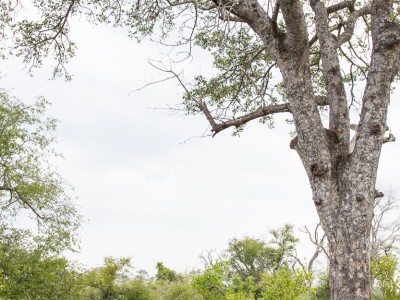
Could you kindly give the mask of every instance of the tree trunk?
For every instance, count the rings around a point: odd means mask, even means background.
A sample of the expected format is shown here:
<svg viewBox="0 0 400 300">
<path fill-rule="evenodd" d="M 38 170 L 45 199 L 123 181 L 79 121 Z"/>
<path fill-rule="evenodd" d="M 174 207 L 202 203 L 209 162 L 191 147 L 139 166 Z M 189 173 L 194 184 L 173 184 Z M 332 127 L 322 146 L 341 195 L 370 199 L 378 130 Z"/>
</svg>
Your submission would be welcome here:
<svg viewBox="0 0 400 300">
<path fill-rule="evenodd" d="M 343 196 L 339 200 L 338 212 L 336 216 L 337 222 L 333 232 L 328 235 L 329 246 L 330 272 L 330 300 L 371 299 L 370 250 L 370 227 L 372 216 L 372 210 L 373 206 L 369 204 L 374 198 L 367 199 L 357 194 L 348 186 L 348 190 L 341 193 Z"/>
<path fill-rule="evenodd" d="M 329 272 L 330 284 L 330 300 L 337 300 L 371 299 L 371 286 L 369 246 L 369 235 L 364 233 L 352 238 L 354 229 L 351 223 L 348 228 L 340 228 L 336 241 L 329 241 L 330 268 Z"/>
<path fill-rule="evenodd" d="M 323 228 L 328 239 L 329 249 L 329 256 L 330 300 L 360 300 L 371 299 L 370 251 L 370 238 L 371 222 L 373 215 L 373 201 L 374 203 L 376 173 L 374 168 L 366 168 L 367 172 L 354 171 L 354 161 L 347 157 L 333 161 L 331 171 L 321 176 L 316 176 L 312 172 L 308 172 L 313 193 L 314 202 Z M 363 163 L 359 162 L 357 166 L 367 166 Z"/>
<path fill-rule="evenodd" d="M 329 250 L 329 258 L 330 300 L 360 300 L 371 299 L 370 250 L 370 238 L 371 222 L 373 215 L 373 204 L 375 193 L 374 189 L 376 176 L 375 172 L 367 174 L 356 173 L 345 167 L 341 168 L 336 169 L 344 171 L 332 175 L 330 184 L 331 190 L 328 198 L 321 199 L 321 191 L 312 183 L 314 194 L 314 199 L 318 199 L 315 203 L 320 219 L 323 228 L 328 238 Z M 368 187 L 360 191 L 360 187 Z M 344 165 L 352 165 L 349 163 L 344 163 Z"/>
</svg>

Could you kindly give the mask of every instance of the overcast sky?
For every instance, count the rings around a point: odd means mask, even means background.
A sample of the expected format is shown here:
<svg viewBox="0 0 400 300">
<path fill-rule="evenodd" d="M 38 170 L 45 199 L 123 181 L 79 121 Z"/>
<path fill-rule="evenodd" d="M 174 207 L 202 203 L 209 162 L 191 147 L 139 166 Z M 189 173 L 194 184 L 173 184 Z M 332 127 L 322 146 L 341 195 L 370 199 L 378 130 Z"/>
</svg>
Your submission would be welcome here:
<svg viewBox="0 0 400 300">
<path fill-rule="evenodd" d="M 51 71 L 48 67 L 38 71 L 30 78 L 20 61 L 14 59 L 3 62 L 1 86 L 22 100 L 28 102 L 41 94 L 53 103 L 48 112 L 59 120 L 57 149 L 65 155 L 65 160 L 58 163 L 60 172 L 74 187 L 80 209 L 87 221 L 81 229 L 81 252 L 73 257 L 89 267 L 101 265 L 105 256 L 130 256 L 135 267 L 153 273 L 157 262 L 162 261 L 167 266 L 182 272 L 200 265 L 199 255 L 205 250 L 224 250 L 230 238 L 248 236 L 266 239 L 268 229 L 290 223 L 299 228 L 305 225 L 313 227 L 318 221 L 306 175 L 296 152 L 289 148 L 291 127 L 284 122 L 285 116 L 276 119 L 276 128 L 271 130 L 256 121 L 249 125 L 239 139 L 231 136 L 231 131 L 222 132 L 214 138 L 194 138 L 202 135 L 207 128 L 207 120 L 203 117 L 185 116 L 151 108 L 161 108 L 179 103 L 181 91 L 174 81 L 151 86 L 139 92 L 131 92 L 149 81 L 159 78 L 159 72 L 149 66 L 146 59 L 158 57 L 160 50 L 156 43 L 146 42 L 139 44 L 129 39 L 123 31 L 74 22 L 72 32 L 79 49 L 68 67 L 73 76 L 71 83 L 60 80 L 50 81 Z M 390 143 L 383 147 L 378 180 L 381 185 L 399 190 L 400 143 Z M 388 124 L 395 136 L 400 134 L 399 93 L 392 97 Z M 203 57 L 192 61 L 186 68 L 185 72 L 209 70 L 208 59 Z M 310 255 L 313 249 L 302 234 L 296 230 L 297 235 L 303 238 L 300 256 Z"/>
</svg>

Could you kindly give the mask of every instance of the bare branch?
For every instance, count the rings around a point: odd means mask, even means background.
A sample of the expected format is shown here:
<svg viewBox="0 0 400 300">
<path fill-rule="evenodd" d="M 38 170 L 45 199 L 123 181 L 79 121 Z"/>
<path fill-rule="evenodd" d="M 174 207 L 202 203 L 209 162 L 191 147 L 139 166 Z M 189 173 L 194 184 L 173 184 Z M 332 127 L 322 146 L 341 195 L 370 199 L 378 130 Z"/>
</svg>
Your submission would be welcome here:
<svg viewBox="0 0 400 300">
<path fill-rule="evenodd" d="M 395 193 L 391 190 L 387 191 L 387 196 L 383 197 L 383 193 L 376 191 L 377 196 L 374 204 L 374 215 L 372 220 L 371 237 L 371 258 L 377 258 L 381 255 L 387 254 L 387 251 L 391 251 L 399 241 L 400 235 L 400 220 L 397 216 L 394 218 L 394 211 L 398 209 L 398 205 L 399 201 L 396 197 Z"/>
<path fill-rule="evenodd" d="M 308 271 L 312 273 L 312 268 L 314 263 L 318 257 L 321 252 L 327 253 L 324 248 L 325 239 L 327 238 L 326 234 L 323 234 L 321 238 L 319 237 L 319 233 L 318 231 L 321 225 L 322 224 L 318 223 L 314 230 L 314 235 L 312 235 L 309 229 L 305 226 L 304 225 L 305 229 L 303 232 L 308 234 L 310 240 L 316 247 L 314 252 L 308 264 Z"/>
<path fill-rule="evenodd" d="M 216 123 L 211 113 L 208 108 L 204 102 L 200 101 L 198 104 L 199 108 L 203 113 L 206 117 L 210 124 L 214 133 L 214 136 L 217 132 L 217 129 L 219 125 Z M 220 132 L 222 130 L 221 128 Z"/>
<path fill-rule="evenodd" d="M 241 23 L 246 22 L 245 20 L 239 17 L 235 16 L 233 16 L 230 14 L 225 10 L 221 10 L 220 13 L 219 18 L 224 21 L 231 22 L 237 22 Z"/>
<path fill-rule="evenodd" d="M 279 45 L 279 37 L 275 34 L 276 32 L 273 27 L 271 23 L 271 19 L 267 13 L 257 0 L 238 1 L 226 0 L 214 0 L 214 3 L 218 5 L 222 9 L 223 9 L 230 14 L 232 14 L 239 18 L 248 24 L 253 30 L 261 39 L 266 47 L 268 47 L 270 53 L 273 57 L 277 58 L 280 52 Z"/>
</svg>

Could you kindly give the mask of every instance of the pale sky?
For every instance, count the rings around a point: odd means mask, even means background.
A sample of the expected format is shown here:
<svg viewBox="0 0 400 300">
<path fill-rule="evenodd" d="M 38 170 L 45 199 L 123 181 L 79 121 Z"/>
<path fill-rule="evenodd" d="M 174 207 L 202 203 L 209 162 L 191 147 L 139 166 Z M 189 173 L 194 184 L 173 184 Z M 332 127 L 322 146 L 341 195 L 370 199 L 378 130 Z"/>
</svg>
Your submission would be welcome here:
<svg viewBox="0 0 400 300">
<path fill-rule="evenodd" d="M 297 229 L 306 225 L 312 228 L 318 221 L 305 171 L 295 151 L 289 148 L 291 127 L 284 122 L 285 116 L 276 118 L 276 128 L 271 130 L 256 121 L 247 126 L 240 138 L 231 136 L 231 131 L 222 132 L 214 138 L 198 138 L 207 128 L 207 120 L 201 116 L 186 116 L 152 108 L 162 108 L 179 103 L 181 91 L 174 81 L 151 86 L 139 92 L 131 92 L 146 82 L 159 78 L 159 72 L 149 66 L 146 59 L 157 58 L 161 50 L 157 44 L 149 42 L 136 43 L 128 38 L 125 32 L 112 28 L 99 27 L 75 22 L 72 26 L 72 33 L 79 49 L 67 68 L 74 75 L 71 83 L 60 80 L 50 81 L 51 70 L 47 67 L 37 71 L 30 78 L 20 61 L 13 59 L 3 62 L 1 86 L 23 101 L 32 101 L 35 96 L 43 95 L 53 103 L 48 112 L 59 120 L 57 150 L 65 155 L 65 160 L 58 163 L 60 172 L 75 188 L 75 194 L 81 212 L 88 221 L 81 228 L 81 252 L 71 257 L 89 267 L 100 266 L 105 256 L 130 256 L 136 269 L 144 269 L 152 274 L 158 261 L 175 270 L 184 271 L 200 265 L 199 255 L 208 250 L 223 251 L 231 238 L 247 236 L 265 239 L 269 228 L 276 228 L 288 223 L 295 225 L 297 235 L 304 240 L 300 247 L 300 257 L 309 256 L 314 248 Z M 380 165 L 378 180 L 379 184 L 399 190 L 400 164 L 400 146 L 398 142 L 384 145 Z M 399 92 L 392 97 L 388 124 L 394 135 L 400 137 Z M 190 63 L 185 70 L 187 74 L 210 70 L 208 58 L 201 56 Z"/>
</svg>

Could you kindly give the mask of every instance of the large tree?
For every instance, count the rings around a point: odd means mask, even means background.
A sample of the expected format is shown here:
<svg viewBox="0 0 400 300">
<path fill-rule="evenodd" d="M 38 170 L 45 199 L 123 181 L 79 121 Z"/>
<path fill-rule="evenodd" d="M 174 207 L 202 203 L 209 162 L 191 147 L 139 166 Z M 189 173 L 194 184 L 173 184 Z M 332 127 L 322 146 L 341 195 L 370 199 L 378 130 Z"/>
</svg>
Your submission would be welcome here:
<svg viewBox="0 0 400 300">
<path fill-rule="evenodd" d="M 172 36 L 177 45 L 187 45 L 190 53 L 193 43 L 211 52 L 214 57 L 215 77 L 197 76 L 191 85 L 186 84 L 181 76 L 170 69 L 164 69 L 178 79 L 184 88 L 184 107 L 188 112 L 205 114 L 214 135 L 231 126 L 241 129 L 246 123 L 256 119 L 272 124 L 272 115 L 280 113 L 290 113 L 297 133 L 289 146 L 298 153 L 310 182 L 313 200 L 329 243 L 331 299 L 371 299 L 370 250 L 370 235 L 374 204 L 376 176 L 382 144 L 395 138 L 391 134 L 385 138 L 386 122 L 392 84 L 398 72 L 400 61 L 400 27 L 398 20 L 398 1 L 390 0 L 355 1 L 313 0 L 308 1 L 292 0 L 119 0 L 32 0 L 41 15 L 38 19 L 13 21 L 15 2 L 8 0 L 0 5 L 2 11 L 1 24 L 3 41 L 9 32 L 14 41 L 3 47 L 21 56 L 32 66 L 40 65 L 44 56 L 53 54 L 57 61 L 55 75 L 62 73 L 65 61 L 74 54 L 74 44 L 68 38 L 68 19 L 75 15 L 86 15 L 95 22 L 111 22 L 129 28 L 132 35 L 139 38 L 152 34 L 165 39 L 172 30 L 177 29 Z M 351 118 L 351 107 L 360 110 Z M 351 128 L 356 131 L 351 142 Z M 356 87 L 363 90 L 358 96 Z"/>
</svg>

